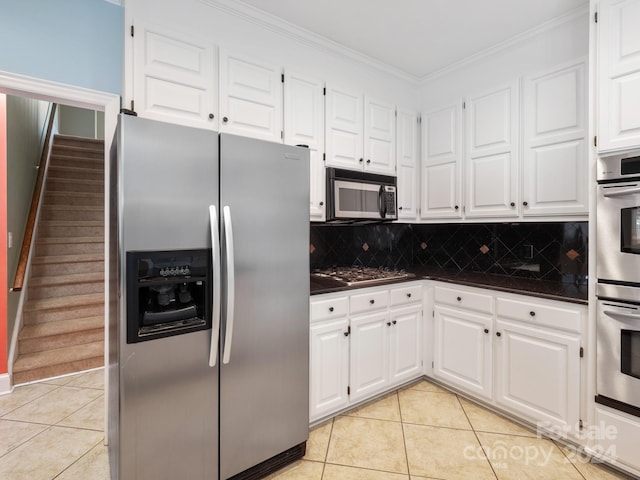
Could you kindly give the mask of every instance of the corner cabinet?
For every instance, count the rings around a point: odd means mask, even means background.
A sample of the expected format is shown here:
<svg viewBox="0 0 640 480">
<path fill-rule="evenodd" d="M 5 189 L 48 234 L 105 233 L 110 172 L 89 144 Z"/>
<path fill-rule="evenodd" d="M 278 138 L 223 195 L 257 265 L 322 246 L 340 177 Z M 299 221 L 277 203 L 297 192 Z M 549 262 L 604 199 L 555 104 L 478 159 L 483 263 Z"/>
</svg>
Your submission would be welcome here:
<svg viewBox="0 0 640 480">
<path fill-rule="evenodd" d="M 286 72 L 284 78 L 284 143 L 291 145 L 305 145 L 309 147 L 310 153 L 310 221 L 324 221 L 326 217 L 325 199 L 326 195 L 325 189 L 324 144 L 324 81 L 295 72 Z"/>
<path fill-rule="evenodd" d="M 436 283 L 434 290 L 434 362 L 433 376 L 442 382 L 537 425 L 541 430 L 560 431 L 576 435 L 580 417 L 580 408 L 582 340 L 587 314 L 585 307 L 567 303 L 496 292 L 490 290 Z"/>
<path fill-rule="evenodd" d="M 363 288 L 341 293 L 311 296 L 310 369 L 310 422 L 317 421 L 362 402 L 422 375 L 422 311 L 423 287 L 422 282 L 409 282 L 395 286 Z"/>
<path fill-rule="evenodd" d="M 601 0 L 598 7 L 597 40 L 597 150 L 601 155 L 629 149 L 640 148 L 640 37 L 637 32 L 640 21 L 640 0 Z"/>
<path fill-rule="evenodd" d="M 132 35 L 133 73 L 132 95 L 129 105 L 124 106 L 136 111 L 141 117 L 193 127 L 214 130 L 218 130 L 218 105 L 216 48 L 213 44 L 198 38 L 160 26 L 137 22 L 131 28 Z"/>
</svg>

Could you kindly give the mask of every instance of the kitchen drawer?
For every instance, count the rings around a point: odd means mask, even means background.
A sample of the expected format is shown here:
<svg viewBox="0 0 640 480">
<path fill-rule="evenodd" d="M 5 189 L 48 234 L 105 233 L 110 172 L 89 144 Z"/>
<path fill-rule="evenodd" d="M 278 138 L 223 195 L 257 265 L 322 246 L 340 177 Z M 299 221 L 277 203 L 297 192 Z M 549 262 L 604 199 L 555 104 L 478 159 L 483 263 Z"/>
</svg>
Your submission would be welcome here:
<svg viewBox="0 0 640 480">
<path fill-rule="evenodd" d="M 334 297 L 332 298 L 317 300 L 312 300 L 310 306 L 311 311 L 310 312 L 311 322 L 321 320 L 346 316 L 348 313 L 348 297 Z"/>
<path fill-rule="evenodd" d="M 415 284 L 399 288 L 394 288 L 390 290 L 390 296 L 391 306 L 399 306 L 419 302 L 422 300 L 423 292 L 423 288 L 421 284 Z"/>
<path fill-rule="evenodd" d="M 437 286 L 435 288 L 434 299 L 436 304 L 443 304 L 486 313 L 493 313 L 493 296 L 461 289 Z"/>
<path fill-rule="evenodd" d="M 579 333 L 581 332 L 581 309 L 577 307 L 572 308 L 538 302 L 533 302 L 528 299 L 523 301 L 515 299 L 497 297 L 497 316 L 500 317 L 518 320 L 536 325 L 551 327 Z"/>
<path fill-rule="evenodd" d="M 381 291 L 375 291 L 368 293 L 353 295 L 350 298 L 350 313 L 353 314 L 377 310 L 387 308 L 389 304 L 389 290 L 383 290 Z"/>
</svg>

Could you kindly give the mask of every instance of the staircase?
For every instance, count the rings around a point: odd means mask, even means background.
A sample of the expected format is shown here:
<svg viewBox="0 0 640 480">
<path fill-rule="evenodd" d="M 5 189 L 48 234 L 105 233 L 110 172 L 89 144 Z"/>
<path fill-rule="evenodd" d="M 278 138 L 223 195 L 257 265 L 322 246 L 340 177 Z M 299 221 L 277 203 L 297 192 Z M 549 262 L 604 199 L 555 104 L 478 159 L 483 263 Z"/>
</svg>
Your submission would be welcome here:
<svg viewBox="0 0 640 480">
<path fill-rule="evenodd" d="M 99 367 L 104 363 L 104 141 L 56 135 L 53 141 L 41 210 L 23 313 L 23 327 L 18 336 L 18 357 L 13 367 L 13 385 Z"/>
</svg>

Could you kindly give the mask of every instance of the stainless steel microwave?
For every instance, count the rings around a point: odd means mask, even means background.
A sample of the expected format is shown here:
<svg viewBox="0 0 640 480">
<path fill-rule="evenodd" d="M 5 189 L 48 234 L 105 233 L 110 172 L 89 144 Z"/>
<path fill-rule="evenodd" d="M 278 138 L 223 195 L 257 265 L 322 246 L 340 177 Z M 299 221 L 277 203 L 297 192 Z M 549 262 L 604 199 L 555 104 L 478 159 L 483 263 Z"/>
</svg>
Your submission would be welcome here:
<svg viewBox="0 0 640 480">
<path fill-rule="evenodd" d="M 327 182 L 327 221 L 332 222 L 381 221 L 389 221 L 397 219 L 397 181 L 396 177 L 332 168 L 326 168 Z"/>
</svg>

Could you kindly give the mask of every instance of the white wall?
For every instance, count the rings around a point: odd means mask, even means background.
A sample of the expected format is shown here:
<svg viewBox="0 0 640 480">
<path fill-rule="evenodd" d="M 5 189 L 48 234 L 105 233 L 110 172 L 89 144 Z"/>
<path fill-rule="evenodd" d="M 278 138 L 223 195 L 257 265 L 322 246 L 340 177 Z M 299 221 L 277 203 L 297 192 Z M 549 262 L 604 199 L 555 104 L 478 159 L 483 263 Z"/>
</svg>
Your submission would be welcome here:
<svg viewBox="0 0 640 480">
<path fill-rule="evenodd" d="M 481 55 L 474 59 L 469 59 L 456 68 L 452 68 L 426 79 L 420 89 L 420 110 L 423 111 L 437 108 L 455 101 L 467 95 L 478 93 L 527 75 L 532 74 L 575 59 L 588 56 L 589 42 L 589 18 L 587 10 L 582 14 L 569 18 L 567 22 L 554 25 L 547 24 L 547 28 L 541 28 L 538 33 L 514 43 L 503 49 L 495 49 L 494 53 Z"/>
<path fill-rule="evenodd" d="M 321 47 L 303 35 L 295 38 L 291 35 L 283 34 L 282 30 L 240 13 L 234 13 L 228 5 L 234 3 L 227 0 L 217 1 L 184 0 L 179 2 L 167 0 L 128 0 L 125 4 L 126 31 L 132 22 L 143 21 L 150 24 L 161 25 L 171 30 L 210 42 L 228 51 L 305 73 L 310 76 L 347 87 L 401 106 L 412 108 L 418 108 L 418 90 L 417 83 L 399 74 L 391 73 Z M 131 100 L 131 50 L 130 43 L 125 46 L 125 76 L 124 105 Z"/>
</svg>

